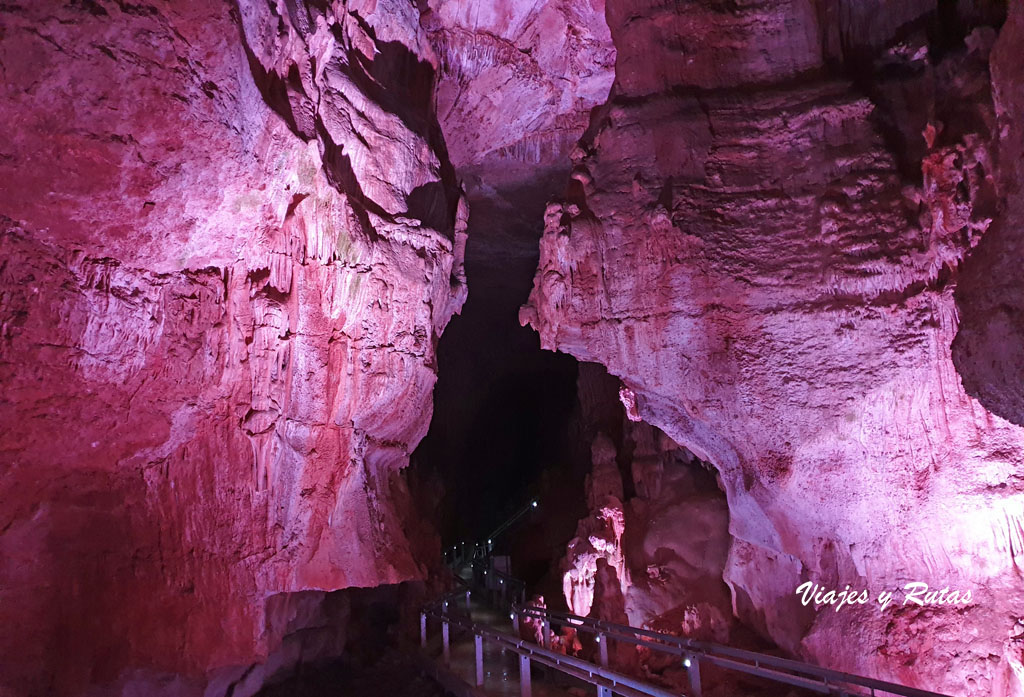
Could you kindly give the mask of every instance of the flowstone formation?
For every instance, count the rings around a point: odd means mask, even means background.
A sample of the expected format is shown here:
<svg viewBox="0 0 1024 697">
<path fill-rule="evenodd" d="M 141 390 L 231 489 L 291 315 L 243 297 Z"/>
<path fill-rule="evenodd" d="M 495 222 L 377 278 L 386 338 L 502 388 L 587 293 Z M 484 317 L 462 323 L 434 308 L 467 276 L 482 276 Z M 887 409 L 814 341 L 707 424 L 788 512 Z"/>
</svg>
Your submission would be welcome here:
<svg viewBox="0 0 1024 697">
<path fill-rule="evenodd" d="M 433 112 L 434 53 L 409 2 L 92 1 L 6 4 L 0 20 L 5 138 L 0 148 L 0 594 L 0 694 L 22 695 L 144 692 L 148 694 L 251 694 L 273 671 L 343 646 L 347 602 L 325 592 L 424 578 L 423 554 L 438 544 L 422 526 L 405 524 L 411 503 L 400 471 L 429 424 L 437 338 L 467 296 L 462 265 L 467 212 Z"/>
<path fill-rule="evenodd" d="M 563 594 L 570 613 L 714 642 L 752 648 L 743 632 L 736 633 L 729 591 L 722 577 L 730 545 L 728 509 L 725 494 L 713 470 L 657 429 L 641 421 L 628 405 L 619 403 L 620 383 L 594 364 L 581 364 L 578 385 L 582 437 L 593 434 L 590 452 L 591 467 L 585 483 L 588 515 L 580 519 L 561 564 Z M 627 645 L 612 645 L 610 659 L 617 668 L 654 677 L 685 690 L 689 679 L 680 663 L 668 656 Z M 704 675 L 708 687 L 720 676 Z M 742 689 L 731 683 L 727 689 Z"/>
<path fill-rule="evenodd" d="M 1019 142 L 1021 7 L 1015 3 L 1003 28 L 1000 7 L 984 3 L 799 3 L 777 0 L 759 4 L 609 2 L 607 14 L 617 53 L 615 87 L 573 155 L 574 167 L 565 197 L 549 205 L 533 292 L 520 317 L 539 332 L 544 347 L 604 365 L 626 385 L 623 394 L 643 419 L 717 469 L 728 498 L 731 543 L 723 577 L 731 589 L 734 614 L 786 650 L 828 666 L 958 695 L 1022 694 L 1021 622 L 1024 485 L 1017 473 L 1024 454 L 1024 430 L 1009 422 L 1020 377 L 1003 359 L 1014 355 L 1005 323 L 990 331 L 961 338 L 978 368 L 964 378 L 981 402 L 966 392 L 949 349 L 961 323 L 955 295 L 962 265 L 970 269 L 972 249 L 986 250 L 988 235 L 1013 235 L 1019 189 L 1013 181 Z M 873 596 L 916 582 L 973 593 L 971 603 L 955 605 L 894 604 L 881 611 Z M 828 588 L 867 588 L 873 603 L 835 611 L 802 606 L 794 590 L 808 580 Z M 994 309 L 1011 276 L 974 271 L 975 284 L 958 299 L 961 314 L 979 297 Z M 989 361 L 985 341 L 1002 350 Z"/>
<path fill-rule="evenodd" d="M 591 109 L 605 102 L 614 77 L 615 50 L 605 17 L 605 0 L 552 0 L 538 3 L 506 0 L 485 3 L 426 0 L 423 22 L 440 61 L 440 78 L 437 90 L 438 112 L 453 159 L 462 177 L 482 176 L 490 187 L 500 188 L 516 178 L 536 177 L 549 167 L 565 168 L 565 158 L 586 127 Z"/>
<path fill-rule="evenodd" d="M 999 168 L 994 184 L 1001 195 L 1001 207 L 989 231 L 965 262 L 956 293 L 957 305 L 961 320 L 953 347 L 953 358 L 968 393 L 978 398 L 987 409 L 1018 425 L 1024 425 L 1024 383 L 1020 378 L 1020 368 L 1024 363 L 1024 326 L 1020 323 L 1024 314 L 1024 280 L 1018 260 L 1024 252 L 1024 129 L 1019 125 L 1024 109 L 1024 53 L 1019 49 L 1024 42 L 1024 12 L 1016 6 L 1008 18 L 990 60 L 995 117 L 994 131 L 998 136 Z"/>
</svg>

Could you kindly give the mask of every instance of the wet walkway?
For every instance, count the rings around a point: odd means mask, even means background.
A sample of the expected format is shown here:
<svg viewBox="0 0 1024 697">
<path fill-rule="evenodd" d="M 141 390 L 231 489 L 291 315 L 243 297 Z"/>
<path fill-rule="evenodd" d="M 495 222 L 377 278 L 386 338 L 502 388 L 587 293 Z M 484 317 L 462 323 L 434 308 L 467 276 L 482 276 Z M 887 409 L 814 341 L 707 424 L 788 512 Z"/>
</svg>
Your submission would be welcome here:
<svg viewBox="0 0 1024 697">
<path fill-rule="evenodd" d="M 450 661 L 446 668 L 449 672 L 472 688 L 478 695 L 490 697 L 521 697 L 521 688 L 518 656 L 487 641 L 483 642 L 484 683 L 482 687 L 476 687 L 475 643 L 472 635 L 452 626 L 450 646 Z M 595 692 L 594 686 L 573 679 L 535 662 L 531 667 L 531 685 L 533 697 L 573 697 L 584 694 L 589 695 Z M 473 622 L 510 635 L 515 636 L 511 615 L 475 600 L 479 594 L 474 592 L 470 607 L 470 614 Z M 429 628 L 426 655 L 443 664 L 441 657 L 443 652 L 441 632 L 436 620 L 432 620 Z M 470 570 L 464 566 L 457 573 L 466 581 L 470 580 Z"/>
<path fill-rule="evenodd" d="M 484 662 L 484 685 L 480 688 L 476 688 L 479 694 L 491 697 L 520 697 L 521 691 L 518 656 L 511 652 L 506 652 L 485 640 L 483 644 Z M 475 665 L 475 647 L 473 635 L 461 633 L 452 627 L 450 662 L 447 667 L 449 671 L 468 685 L 474 686 L 476 678 Z M 566 677 L 535 663 L 531 669 L 532 697 L 573 697 L 568 685 L 556 687 L 552 685 L 553 680 L 567 681 Z M 471 615 L 473 622 L 487 625 L 496 630 L 513 635 L 513 627 L 509 616 L 477 603 L 471 603 Z M 427 649 L 427 654 L 441 662 L 442 646 L 440 633 L 436 625 L 431 628 Z M 580 683 L 581 689 L 586 684 Z"/>
</svg>

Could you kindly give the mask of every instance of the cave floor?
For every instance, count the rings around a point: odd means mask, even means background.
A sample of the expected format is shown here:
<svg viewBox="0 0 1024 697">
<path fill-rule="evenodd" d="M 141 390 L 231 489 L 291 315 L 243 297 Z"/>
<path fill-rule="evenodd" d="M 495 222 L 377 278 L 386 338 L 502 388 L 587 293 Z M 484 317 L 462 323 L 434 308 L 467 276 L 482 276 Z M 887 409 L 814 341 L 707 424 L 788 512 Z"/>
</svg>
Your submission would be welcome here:
<svg viewBox="0 0 1024 697">
<path fill-rule="evenodd" d="M 521 693 L 517 655 L 504 651 L 490 643 L 484 641 L 484 685 L 478 690 L 483 694 L 494 697 L 518 697 Z M 595 688 L 579 681 L 574 681 L 570 684 L 562 684 L 572 679 L 554 671 L 547 671 L 545 667 L 534 664 L 531 670 L 532 697 L 572 697 L 576 694 L 590 694 Z M 451 652 L 448 670 L 469 685 L 475 684 L 475 648 L 473 635 L 453 633 L 451 640 Z M 474 622 L 508 634 L 514 634 L 512 622 L 508 615 L 474 599 L 470 606 L 471 617 Z M 441 633 L 435 629 L 428 642 L 427 653 L 432 656 L 441 656 Z"/>
<path fill-rule="evenodd" d="M 374 662 L 359 664 L 343 660 L 314 664 L 301 669 L 298 674 L 284 681 L 264 688 L 256 697 L 447 697 L 447 692 L 433 680 L 423 675 L 417 664 L 404 654 L 393 650 L 385 652 Z"/>
</svg>

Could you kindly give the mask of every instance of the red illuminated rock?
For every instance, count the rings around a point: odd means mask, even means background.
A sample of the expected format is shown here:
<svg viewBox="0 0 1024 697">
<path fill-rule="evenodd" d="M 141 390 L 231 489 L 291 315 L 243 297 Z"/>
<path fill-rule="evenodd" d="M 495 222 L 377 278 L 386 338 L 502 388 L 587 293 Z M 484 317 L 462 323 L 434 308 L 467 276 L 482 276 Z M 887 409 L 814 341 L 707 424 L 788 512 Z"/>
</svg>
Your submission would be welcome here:
<svg viewBox="0 0 1024 697">
<path fill-rule="evenodd" d="M 620 605 L 630 585 L 630 579 L 622 548 L 622 538 L 625 527 L 622 480 L 615 461 L 616 452 L 614 444 L 606 435 L 600 434 L 592 446 L 593 468 L 586 481 L 587 504 L 593 515 L 581 521 L 575 539 L 569 543 L 567 551 L 568 569 L 563 576 L 563 591 L 571 613 L 588 616 L 594 606 L 598 573 L 602 563 L 608 567 L 610 584 L 606 582 L 605 595 L 614 591 Z M 600 618 L 614 621 L 620 619 L 603 614 Z M 607 601 L 599 609 L 607 612 Z"/>
<path fill-rule="evenodd" d="M 589 516 L 580 520 L 575 537 L 567 546 L 563 577 L 565 600 L 573 613 L 692 638 L 725 643 L 731 641 L 732 612 L 728 589 L 722 579 L 729 548 L 728 513 L 724 493 L 717 487 L 714 476 L 705 471 L 691 454 L 646 423 L 629 424 L 627 410 L 620 417 L 625 423 L 619 451 L 628 452 L 631 497 L 625 500 L 614 441 L 603 433 L 593 443 L 593 469 L 587 480 Z M 648 672 L 677 669 L 677 662 L 660 654 L 639 652 L 633 647 L 614 646 L 613 660 L 619 668 L 636 669 L 640 659 Z"/>
<path fill-rule="evenodd" d="M 1024 488 L 1015 473 L 1024 459 L 1024 432 L 966 393 L 949 351 L 960 322 L 954 294 L 958 268 L 973 246 L 1003 225 L 1013 235 L 1015 201 L 1013 145 L 1019 122 L 1019 17 L 1011 19 L 995 46 L 990 82 L 988 51 L 995 30 L 982 27 L 938 49 L 911 26 L 950 20 L 928 14 L 929 3 L 865 3 L 854 12 L 780 1 L 740 7 L 709 3 L 610 3 L 607 14 L 618 53 L 616 89 L 574 155 L 574 169 L 566 197 L 548 207 L 534 289 L 520 316 L 539 332 L 543 346 L 603 364 L 622 381 L 640 416 L 717 469 L 728 498 L 731 545 L 725 571 L 736 614 L 786 649 L 826 665 L 958 695 L 1014 695 L 1022 693 L 1019 617 Z M 919 581 L 936 588 L 972 589 L 974 601 L 966 609 L 870 606 L 817 613 L 801 606 L 793 591 L 806 579 L 834 589 L 848 584 L 878 593 Z M 967 382 L 1005 404 L 1020 388 L 1006 323 L 962 339 L 980 366 Z M 987 285 L 1006 290 L 1020 274 L 1008 269 Z M 836 66 L 858 76 L 859 86 L 825 76 Z M 988 19 L 965 15 L 955 19 L 969 28 Z M 993 308 L 997 291 L 979 290 Z"/>
<path fill-rule="evenodd" d="M 331 649 L 310 638 L 281 648 L 283 636 L 344 621 L 344 611 L 326 608 L 321 591 L 395 583 L 424 576 L 415 549 L 431 541 L 407 535 L 408 497 L 400 472 L 429 423 L 436 339 L 466 297 L 462 263 L 466 214 L 431 106 L 435 60 L 414 7 L 406 2 L 169 2 L 24 3 L 6 6 L 0 19 L 4 137 L 0 157 L 0 624 L 0 694 L 81 694 L 87 688 L 155 694 L 250 694 L 275 668 Z"/>
</svg>

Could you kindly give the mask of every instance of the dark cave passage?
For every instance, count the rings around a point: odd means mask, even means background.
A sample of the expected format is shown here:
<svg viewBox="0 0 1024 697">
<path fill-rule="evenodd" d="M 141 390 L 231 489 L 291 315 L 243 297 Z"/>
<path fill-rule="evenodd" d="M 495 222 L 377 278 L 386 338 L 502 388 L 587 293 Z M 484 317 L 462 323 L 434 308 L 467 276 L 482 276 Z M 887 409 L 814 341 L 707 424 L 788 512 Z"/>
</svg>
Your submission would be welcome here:
<svg viewBox="0 0 1024 697">
<path fill-rule="evenodd" d="M 530 500 L 538 499 L 542 512 L 526 517 L 494 544 L 504 553 L 525 530 L 547 520 L 548 503 L 565 507 L 565 490 L 555 500 L 553 486 L 570 474 L 574 454 L 569 426 L 576 408 L 577 361 L 569 355 L 541 350 L 537 333 L 518 324 L 518 311 L 529 295 L 536 269 L 544 206 L 565 182 L 567 172 L 560 167 L 528 185 L 495 190 L 484 187 L 479 179 L 467 185 L 471 208 L 466 256 L 466 275 L 471 292 L 460 316 L 454 317 L 438 344 L 438 379 L 434 393 L 434 411 L 429 432 L 411 458 L 417 477 L 432 477 L 443 483 L 443 498 L 438 502 L 437 519 L 444 546 L 485 540 L 488 534 Z M 576 476 L 578 506 L 569 506 L 576 512 L 582 508 L 582 476 Z M 564 530 L 563 545 L 572 529 Z"/>
</svg>

